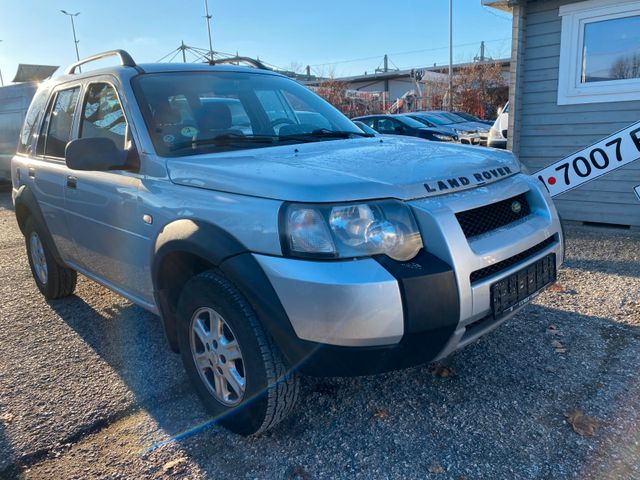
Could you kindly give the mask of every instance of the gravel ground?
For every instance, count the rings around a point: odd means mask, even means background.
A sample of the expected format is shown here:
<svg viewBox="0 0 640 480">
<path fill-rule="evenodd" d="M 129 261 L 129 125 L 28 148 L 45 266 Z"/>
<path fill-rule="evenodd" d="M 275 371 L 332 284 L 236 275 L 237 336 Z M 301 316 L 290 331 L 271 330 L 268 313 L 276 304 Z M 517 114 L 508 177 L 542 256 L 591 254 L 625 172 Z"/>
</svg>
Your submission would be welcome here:
<svg viewBox="0 0 640 480">
<path fill-rule="evenodd" d="M 6 192 L 0 196 L 0 478 L 298 478 L 558 479 L 640 479 L 640 232 L 579 227 L 568 227 L 568 261 L 560 272 L 558 285 L 493 333 L 444 361 L 446 369 L 431 366 L 371 377 L 344 379 L 305 379 L 298 408 L 282 426 L 258 438 L 243 439 L 207 422 L 208 418 L 186 380 L 178 357 L 168 351 L 159 320 L 122 298 L 81 277 L 75 297 L 46 303 L 31 280 L 23 245 Z M 580 432 L 595 427 L 592 437 L 576 433 L 564 417 L 577 409 L 588 417 Z"/>
</svg>

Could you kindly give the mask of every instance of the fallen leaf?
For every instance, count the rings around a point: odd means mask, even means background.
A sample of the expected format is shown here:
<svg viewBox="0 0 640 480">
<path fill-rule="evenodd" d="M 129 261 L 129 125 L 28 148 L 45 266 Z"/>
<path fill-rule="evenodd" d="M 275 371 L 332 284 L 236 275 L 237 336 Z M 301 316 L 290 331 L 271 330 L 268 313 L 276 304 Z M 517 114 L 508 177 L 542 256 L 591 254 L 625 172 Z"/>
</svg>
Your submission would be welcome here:
<svg viewBox="0 0 640 480">
<path fill-rule="evenodd" d="M 594 436 L 597 425 L 597 420 L 592 417 L 586 416 L 581 410 L 577 410 L 577 409 L 570 412 L 565 413 L 564 415 L 567 421 L 575 432 L 582 436 Z"/>
<path fill-rule="evenodd" d="M 436 474 L 440 474 L 445 473 L 445 468 L 444 470 L 443 466 L 438 463 L 434 463 L 430 465 L 429 464 L 428 471 L 431 473 Z"/>
<path fill-rule="evenodd" d="M 564 291 L 564 288 L 558 283 L 554 283 L 548 287 L 548 290 L 554 292 L 560 292 Z"/>
<path fill-rule="evenodd" d="M 288 480 L 307 480 L 311 479 L 311 475 L 303 468 L 299 466 L 298 466 L 291 468 L 287 476 Z"/>
<path fill-rule="evenodd" d="M 380 420 L 385 419 L 389 417 L 389 413 L 388 410 L 382 408 L 379 408 L 375 409 L 371 417 L 371 420 Z"/>
<path fill-rule="evenodd" d="M 556 340 L 554 340 L 551 345 L 554 349 L 556 353 L 565 353 L 567 350 L 565 346 L 560 342 Z"/>
<path fill-rule="evenodd" d="M 557 326 L 552 324 L 551 326 L 550 324 L 546 331 L 548 334 L 556 336 L 561 336 L 563 335 L 561 331 L 559 330 Z"/>
<path fill-rule="evenodd" d="M 433 375 L 441 378 L 445 378 L 455 376 L 456 374 L 455 370 L 451 367 L 446 366 L 438 363 L 430 365 L 429 372 Z"/>
<path fill-rule="evenodd" d="M 166 473 L 178 466 L 183 464 L 187 462 L 186 458 L 182 457 L 168 462 L 163 466 L 163 472 Z"/>
<path fill-rule="evenodd" d="M 0 415 L 0 421 L 7 423 L 9 423 L 14 419 L 14 415 L 8 412 L 4 413 L 5 414 Z"/>
</svg>

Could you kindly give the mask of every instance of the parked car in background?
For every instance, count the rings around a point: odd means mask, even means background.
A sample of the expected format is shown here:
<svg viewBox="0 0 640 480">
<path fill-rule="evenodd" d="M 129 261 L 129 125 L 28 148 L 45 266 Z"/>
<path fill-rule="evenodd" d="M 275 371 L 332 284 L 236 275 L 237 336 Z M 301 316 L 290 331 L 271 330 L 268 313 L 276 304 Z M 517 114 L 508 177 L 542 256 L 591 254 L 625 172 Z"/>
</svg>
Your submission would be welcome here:
<svg viewBox="0 0 640 480">
<path fill-rule="evenodd" d="M 506 149 L 508 136 L 508 121 L 509 103 L 507 102 L 504 107 L 499 110 L 497 118 L 490 130 L 487 145 L 488 147 Z"/>
<path fill-rule="evenodd" d="M 353 120 L 354 125 L 355 124 L 364 132 L 374 136 L 379 136 L 380 134 L 375 130 L 371 127 L 370 127 L 365 123 L 359 120 Z"/>
<path fill-rule="evenodd" d="M 420 122 L 405 115 L 379 115 L 374 115 L 358 117 L 352 120 L 359 121 L 363 123 L 381 134 L 394 135 L 401 135 L 417 137 L 432 141 L 457 142 L 458 138 L 454 132 L 448 129 L 430 128 Z"/>
<path fill-rule="evenodd" d="M 33 96 L 37 88 L 37 84 L 33 82 L 9 85 L 4 87 L 0 87 L 0 181 L 9 181 L 11 178 L 10 165 L 11 159 L 16 153 L 21 126 Z"/>
<path fill-rule="evenodd" d="M 485 120 L 481 119 L 478 117 L 467 112 L 459 111 L 455 111 L 451 113 L 453 113 L 458 116 L 469 122 L 474 122 L 492 126 L 494 122 L 493 120 Z"/>
<path fill-rule="evenodd" d="M 461 143 L 468 144 L 479 144 L 479 137 L 476 130 L 469 128 L 463 128 L 459 125 L 454 125 L 454 123 L 451 119 L 434 112 L 413 112 L 405 114 L 405 115 L 418 121 L 429 127 L 434 128 L 446 129 L 452 132 L 458 136 Z"/>
<path fill-rule="evenodd" d="M 447 119 L 451 120 L 450 124 L 455 128 L 465 130 L 471 132 L 475 131 L 479 139 L 478 143 L 481 145 L 487 145 L 488 134 L 490 126 L 480 121 L 472 120 L 471 121 L 464 118 L 454 112 L 439 110 L 441 111 L 432 111 L 435 113 Z M 475 143 L 475 138 L 473 140 Z"/>
</svg>

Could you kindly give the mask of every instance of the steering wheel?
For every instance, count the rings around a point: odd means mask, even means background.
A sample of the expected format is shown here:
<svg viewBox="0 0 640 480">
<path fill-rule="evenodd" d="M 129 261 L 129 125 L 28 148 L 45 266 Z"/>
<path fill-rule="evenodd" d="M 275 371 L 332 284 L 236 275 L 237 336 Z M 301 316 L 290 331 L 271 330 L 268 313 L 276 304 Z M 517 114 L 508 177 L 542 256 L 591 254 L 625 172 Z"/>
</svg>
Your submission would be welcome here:
<svg viewBox="0 0 640 480">
<path fill-rule="evenodd" d="M 271 126 L 274 127 L 281 124 L 284 125 L 290 124 L 295 126 L 296 122 L 290 119 L 286 118 L 279 118 L 270 122 Z"/>
</svg>

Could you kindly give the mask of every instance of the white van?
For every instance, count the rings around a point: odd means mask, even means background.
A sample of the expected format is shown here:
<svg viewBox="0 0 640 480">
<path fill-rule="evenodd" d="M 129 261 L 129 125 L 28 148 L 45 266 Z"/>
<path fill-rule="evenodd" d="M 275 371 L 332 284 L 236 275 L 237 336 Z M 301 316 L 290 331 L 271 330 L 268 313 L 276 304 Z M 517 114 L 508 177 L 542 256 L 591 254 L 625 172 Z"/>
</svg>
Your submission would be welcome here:
<svg viewBox="0 0 640 480">
<path fill-rule="evenodd" d="M 11 159 L 16 153 L 21 126 L 34 94 L 37 88 L 37 83 L 33 82 L 15 84 L 3 87 L 0 87 L 0 181 L 11 180 L 10 165 Z"/>
<path fill-rule="evenodd" d="M 507 102 L 503 108 L 499 111 L 498 116 L 494 124 L 489 131 L 487 146 L 497 148 L 506 149 L 507 145 L 508 132 L 509 102 Z"/>
</svg>

